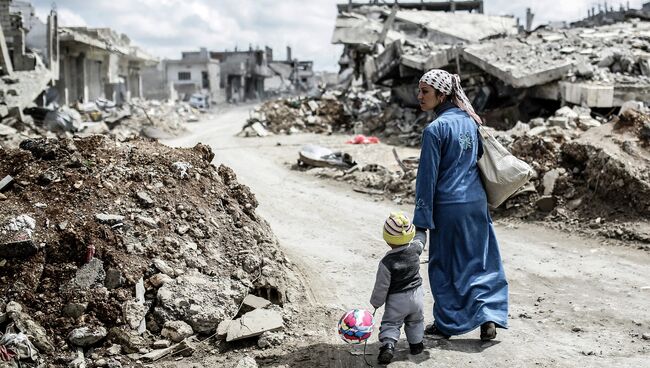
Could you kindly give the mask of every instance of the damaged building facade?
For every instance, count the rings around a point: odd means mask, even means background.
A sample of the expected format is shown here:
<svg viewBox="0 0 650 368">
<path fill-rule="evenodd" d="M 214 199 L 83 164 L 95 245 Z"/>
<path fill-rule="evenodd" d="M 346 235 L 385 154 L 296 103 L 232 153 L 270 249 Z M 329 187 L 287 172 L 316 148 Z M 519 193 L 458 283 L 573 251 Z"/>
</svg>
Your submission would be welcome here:
<svg viewBox="0 0 650 368">
<path fill-rule="evenodd" d="M 271 77 L 271 72 L 269 68 L 269 61 L 273 59 L 273 52 L 271 48 L 267 47 L 263 50 L 250 47 L 248 51 L 243 51 L 235 49 L 234 51 L 210 52 L 211 58 L 219 60 L 221 67 L 221 78 L 220 83 L 221 87 L 225 89 L 226 100 L 230 102 L 239 102 L 252 99 L 262 99 L 265 95 L 265 79 Z"/>
<path fill-rule="evenodd" d="M 2 78 L 0 82 L 0 119 L 10 114 L 22 120 L 22 109 L 33 102 L 50 83 L 59 77 L 59 44 L 57 31 L 58 27 L 56 12 L 52 11 L 48 16 L 45 24 L 35 16 L 34 9 L 29 2 L 2 0 L 0 4 L 0 22 L 2 26 L 0 30 L 0 65 Z"/>
<path fill-rule="evenodd" d="M 60 76 L 56 86 L 60 102 L 67 105 L 76 101 L 86 102 L 101 98 L 109 99 L 119 104 L 128 101 L 133 97 L 143 98 L 142 72 L 143 68 L 156 62 L 156 59 L 131 43 L 127 36 L 106 28 L 64 27 L 59 30 L 61 55 Z"/>
<path fill-rule="evenodd" d="M 315 87 L 315 74 L 313 68 L 313 61 L 302 61 L 292 58 L 292 51 L 291 47 L 287 47 L 287 55 L 286 60 L 273 60 L 268 64 L 273 76 L 266 81 L 265 89 L 268 91 L 289 92 L 305 92 Z"/>
<path fill-rule="evenodd" d="M 618 12 L 589 12 L 588 22 L 599 18 L 605 25 L 557 30 L 553 27 L 540 27 L 533 32 L 524 32 L 516 18 L 484 15 L 482 1 L 450 2 L 395 3 L 394 7 L 355 3 L 341 4 L 331 43 L 344 45 L 340 61 L 339 80 L 348 87 L 354 83 L 365 88 L 386 87 L 391 89 L 392 100 L 406 107 L 418 107 L 414 91 L 420 76 L 429 69 L 440 68 L 461 75 L 463 84 L 476 108 L 488 121 L 509 129 L 518 120 L 526 121 L 547 110 L 552 111 L 566 103 L 595 108 L 618 108 L 627 100 L 650 101 L 648 44 L 645 37 L 649 30 L 644 10 L 622 9 Z M 528 10 L 527 29 L 534 15 Z"/>
</svg>

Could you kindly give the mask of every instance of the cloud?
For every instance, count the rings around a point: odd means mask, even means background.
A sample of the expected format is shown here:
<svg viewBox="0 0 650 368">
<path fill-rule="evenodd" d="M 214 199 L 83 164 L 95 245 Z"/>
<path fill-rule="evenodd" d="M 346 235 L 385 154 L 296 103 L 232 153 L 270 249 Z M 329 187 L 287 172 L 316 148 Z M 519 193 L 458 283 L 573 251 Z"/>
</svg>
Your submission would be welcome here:
<svg viewBox="0 0 650 368">
<path fill-rule="evenodd" d="M 227 49 L 271 46 L 274 50 L 274 58 L 279 59 L 284 58 L 286 46 L 292 46 L 293 56 L 305 60 L 314 60 L 316 69 L 338 70 L 337 61 L 341 51 L 341 46 L 330 44 L 337 11 L 336 4 L 346 0 L 119 0 L 58 0 L 58 10 L 62 24 L 95 27 L 109 27 L 119 32 L 127 34 L 131 40 L 158 57 L 179 58 L 181 51 L 195 50 L 199 47 L 206 47 L 211 50 L 222 50 Z M 544 24 L 550 21 L 568 20 L 573 21 L 584 17 L 595 0 L 556 0 L 536 1 L 491 0 L 485 2 L 485 13 L 498 15 L 505 14 L 514 15 L 524 21 L 526 7 L 531 7 L 535 17 L 535 25 Z M 47 14 L 52 0 L 32 0 L 37 9 L 37 14 Z M 630 5 L 638 8 L 645 0 L 631 0 Z M 618 3 L 611 2 L 617 8 Z"/>
</svg>

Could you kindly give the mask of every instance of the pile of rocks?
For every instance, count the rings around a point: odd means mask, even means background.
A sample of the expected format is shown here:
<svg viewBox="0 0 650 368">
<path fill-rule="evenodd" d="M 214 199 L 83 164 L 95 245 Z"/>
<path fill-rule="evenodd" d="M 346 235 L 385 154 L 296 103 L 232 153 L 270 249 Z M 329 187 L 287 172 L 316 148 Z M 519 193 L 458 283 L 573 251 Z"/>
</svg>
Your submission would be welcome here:
<svg viewBox="0 0 650 368">
<path fill-rule="evenodd" d="M 7 177 L 0 185 L 0 204 L 3 208 L 0 226 L 0 330 L 23 332 L 38 349 L 40 356 L 23 357 L 22 363 L 44 359 L 55 364 L 110 366 L 128 365 L 169 354 L 187 354 L 197 341 L 190 336 L 215 334 L 220 323 L 238 317 L 245 309 L 238 308 L 247 297 L 258 296 L 273 304 L 265 307 L 277 323 L 291 301 L 302 301 L 302 284 L 292 265 L 280 250 L 267 222 L 256 214 L 257 201 L 249 188 L 238 183 L 235 173 L 226 166 L 215 167 L 210 164 L 213 155 L 209 147 L 200 144 L 190 149 L 176 149 L 140 139 L 117 142 L 102 136 L 71 139 L 36 139 L 23 141 L 18 149 L 0 150 L 0 176 Z M 276 323 L 269 329 L 258 327 L 259 333 L 280 328 Z"/>
</svg>

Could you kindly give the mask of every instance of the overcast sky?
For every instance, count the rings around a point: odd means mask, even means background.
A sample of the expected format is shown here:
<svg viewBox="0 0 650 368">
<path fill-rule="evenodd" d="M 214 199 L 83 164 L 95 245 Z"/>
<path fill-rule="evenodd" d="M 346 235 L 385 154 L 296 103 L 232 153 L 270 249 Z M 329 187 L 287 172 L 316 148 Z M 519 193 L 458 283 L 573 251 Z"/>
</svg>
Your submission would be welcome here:
<svg viewBox="0 0 650 368">
<path fill-rule="evenodd" d="M 212 50 L 254 47 L 268 45 L 274 49 L 274 59 L 286 58 L 286 45 L 293 47 L 293 56 L 303 60 L 315 60 L 315 69 L 336 71 L 341 48 L 330 44 L 336 13 L 336 0 L 106 0 L 58 0 L 56 4 L 61 26 L 109 27 L 119 32 L 127 34 L 132 41 L 154 55 L 163 58 L 180 58 L 180 51 L 197 49 L 202 46 Z M 576 20 L 586 16 L 588 7 L 596 6 L 597 0 L 485 0 L 485 13 L 494 15 L 511 14 L 523 20 L 526 8 L 530 6 L 535 14 L 535 24 L 543 24 L 549 21 Z M 51 8 L 52 0 L 32 0 L 39 16 L 47 14 Z M 630 6 L 638 8 L 647 0 L 630 0 Z M 617 8 L 622 2 L 609 1 Z"/>
</svg>

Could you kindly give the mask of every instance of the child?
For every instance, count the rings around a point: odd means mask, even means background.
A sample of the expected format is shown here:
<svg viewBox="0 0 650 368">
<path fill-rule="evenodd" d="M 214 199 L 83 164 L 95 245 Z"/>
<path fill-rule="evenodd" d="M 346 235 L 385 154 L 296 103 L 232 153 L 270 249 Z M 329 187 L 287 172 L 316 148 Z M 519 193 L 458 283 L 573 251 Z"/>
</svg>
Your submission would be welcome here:
<svg viewBox="0 0 650 368">
<path fill-rule="evenodd" d="M 416 233 L 415 227 L 402 212 L 394 212 L 385 222 L 383 232 L 383 238 L 392 249 L 386 253 L 380 262 L 370 303 L 376 309 L 385 304 L 385 309 L 380 328 L 379 339 L 382 344 L 378 358 L 379 364 L 389 364 L 393 358 L 395 346 L 400 336 L 400 330 L 403 324 L 409 345 L 411 354 L 420 354 L 423 350 L 423 338 L 424 328 L 422 280 L 419 274 L 420 261 L 419 257 L 423 250 L 426 239 L 426 233 L 420 232 Z"/>
</svg>

